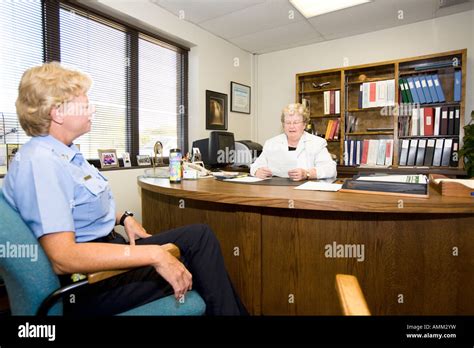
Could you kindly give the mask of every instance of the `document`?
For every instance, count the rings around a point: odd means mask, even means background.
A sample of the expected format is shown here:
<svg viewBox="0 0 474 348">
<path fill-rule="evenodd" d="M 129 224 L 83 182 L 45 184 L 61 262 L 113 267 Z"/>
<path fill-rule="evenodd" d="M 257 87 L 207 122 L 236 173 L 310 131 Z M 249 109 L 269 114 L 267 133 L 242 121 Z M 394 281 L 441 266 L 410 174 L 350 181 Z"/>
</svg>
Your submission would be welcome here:
<svg viewBox="0 0 474 348">
<path fill-rule="evenodd" d="M 274 175 L 280 177 L 289 178 L 288 172 L 293 169 L 297 168 L 297 160 L 296 156 L 295 151 L 286 151 L 288 152 L 283 152 L 273 156 L 268 162 L 269 168 Z"/>
<path fill-rule="evenodd" d="M 229 179 L 224 179 L 223 181 L 235 182 L 240 183 L 252 183 L 261 181 L 265 180 L 269 180 L 267 179 L 263 179 L 255 177 L 247 176 L 245 177 L 240 177 Z"/>
<path fill-rule="evenodd" d="M 324 182 L 315 182 L 309 181 L 299 186 L 295 187 L 295 189 L 304 190 L 326 191 L 330 191 L 334 192 L 338 191 L 342 188 L 342 184 L 336 184 Z"/>
<path fill-rule="evenodd" d="M 387 182 L 410 183 L 426 184 L 428 181 L 426 176 L 421 174 L 416 175 L 384 175 L 364 176 L 360 176 L 355 180 L 362 181 L 366 181 Z"/>
</svg>

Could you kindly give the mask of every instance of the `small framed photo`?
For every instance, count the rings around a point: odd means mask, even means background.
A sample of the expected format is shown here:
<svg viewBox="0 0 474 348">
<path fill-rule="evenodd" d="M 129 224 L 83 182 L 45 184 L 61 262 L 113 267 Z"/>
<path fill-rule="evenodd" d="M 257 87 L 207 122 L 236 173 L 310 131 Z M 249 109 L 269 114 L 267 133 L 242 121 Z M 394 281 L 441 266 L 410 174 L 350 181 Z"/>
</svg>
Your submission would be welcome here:
<svg viewBox="0 0 474 348">
<path fill-rule="evenodd" d="M 148 155 L 137 155 L 137 160 L 138 166 L 151 166 L 151 157 Z"/>
<path fill-rule="evenodd" d="M 228 116 L 227 111 L 227 94 L 206 90 L 206 130 L 227 130 L 227 120 Z"/>
<path fill-rule="evenodd" d="M 101 165 L 101 168 L 108 168 L 119 167 L 119 163 L 115 149 L 99 149 L 98 152 Z"/>
<path fill-rule="evenodd" d="M 7 144 L 6 147 L 6 159 L 7 169 L 9 168 L 17 153 L 20 148 L 21 145 L 17 144 Z M 15 159 L 19 160 L 19 156 Z"/>
<path fill-rule="evenodd" d="M 241 113 L 250 114 L 251 110 L 251 87 L 232 81 L 231 84 L 231 112 L 236 112 Z"/>
</svg>

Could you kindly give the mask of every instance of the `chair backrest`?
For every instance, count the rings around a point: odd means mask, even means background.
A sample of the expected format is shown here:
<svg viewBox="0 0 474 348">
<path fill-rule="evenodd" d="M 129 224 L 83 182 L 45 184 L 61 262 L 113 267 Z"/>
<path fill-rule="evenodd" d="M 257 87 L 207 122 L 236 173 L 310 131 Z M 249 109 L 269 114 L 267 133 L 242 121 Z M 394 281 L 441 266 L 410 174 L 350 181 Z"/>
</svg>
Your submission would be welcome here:
<svg viewBox="0 0 474 348">
<path fill-rule="evenodd" d="M 336 288 L 340 304 L 344 315 L 351 315 L 366 316 L 371 315 L 367 304 L 357 279 L 355 276 L 342 274 L 336 274 Z"/>
<path fill-rule="evenodd" d="M 32 232 L 24 222 L 18 212 L 13 209 L 6 201 L 0 188 L 0 274 L 5 282 L 9 298 L 12 315 L 35 315 L 42 301 L 51 293 L 60 287 L 59 279 L 53 271 L 50 263 L 44 251 Z M 62 315 L 62 304 L 60 300 L 49 312 L 49 315 Z"/>
</svg>

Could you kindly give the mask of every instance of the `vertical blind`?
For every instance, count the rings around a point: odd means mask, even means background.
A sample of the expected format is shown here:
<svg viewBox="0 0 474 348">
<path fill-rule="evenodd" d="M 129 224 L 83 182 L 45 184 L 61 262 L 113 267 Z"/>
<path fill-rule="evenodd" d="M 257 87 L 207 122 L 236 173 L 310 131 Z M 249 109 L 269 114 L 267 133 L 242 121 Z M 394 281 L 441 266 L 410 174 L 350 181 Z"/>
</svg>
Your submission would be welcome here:
<svg viewBox="0 0 474 348">
<path fill-rule="evenodd" d="M 64 4 L 56 0 L 42 2 L 38 0 L 26 2 L 0 1 L 0 36 L 1 40 L 0 63 L 0 118 L 4 114 L 6 132 L 15 127 L 19 132 L 6 136 L 7 143 L 22 144 L 29 140 L 19 125 L 15 109 L 18 85 L 22 74 L 27 68 L 52 60 L 60 60 L 62 64 L 88 73 L 94 82 L 88 94 L 90 102 L 96 105 L 96 112 L 91 131 L 76 140 L 85 156 L 90 159 L 98 158 L 98 149 L 116 149 L 119 157 L 126 151 L 131 153 L 132 163 L 136 163 L 135 156 L 139 154 L 152 155 L 155 141 L 162 141 L 167 156 L 169 149 L 179 146 L 185 151 L 187 146 L 187 51 L 153 37 L 127 25 L 70 4 Z M 3 121 L 0 119 L 0 137 L 4 133 L 2 129 Z M 6 140 L 0 138 L 1 144 Z"/>
</svg>

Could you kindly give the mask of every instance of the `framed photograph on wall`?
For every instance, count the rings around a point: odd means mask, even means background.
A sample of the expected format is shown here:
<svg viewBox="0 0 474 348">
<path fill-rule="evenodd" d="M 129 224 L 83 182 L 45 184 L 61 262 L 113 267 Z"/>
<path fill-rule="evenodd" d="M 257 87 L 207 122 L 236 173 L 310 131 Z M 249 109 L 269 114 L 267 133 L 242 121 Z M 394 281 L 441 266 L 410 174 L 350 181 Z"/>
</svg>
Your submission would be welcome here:
<svg viewBox="0 0 474 348">
<path fill-rule="evenodd" d="M 119 163 L 115 149 L 99 149 L 98 152 L 101 165 L 101 168 L 108 168 L 119 167 Z"/>
<path fill-rule="evenodd" d="M 251 110 L 251 87 L 231 81 L 231 112 L 236 112 L 241 113 L 250 114 Z"/>
<path fill-rule="evenodd" d="M 227 94 L 206 90 L 206 130 L 227 130 L 228 115 L 227 112 Z"/>
</svg>

